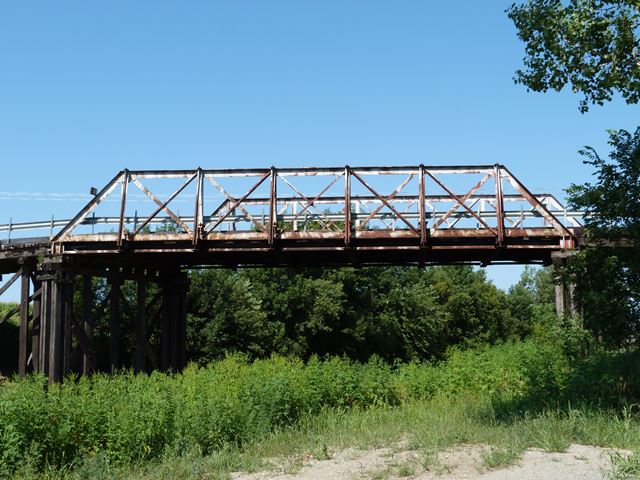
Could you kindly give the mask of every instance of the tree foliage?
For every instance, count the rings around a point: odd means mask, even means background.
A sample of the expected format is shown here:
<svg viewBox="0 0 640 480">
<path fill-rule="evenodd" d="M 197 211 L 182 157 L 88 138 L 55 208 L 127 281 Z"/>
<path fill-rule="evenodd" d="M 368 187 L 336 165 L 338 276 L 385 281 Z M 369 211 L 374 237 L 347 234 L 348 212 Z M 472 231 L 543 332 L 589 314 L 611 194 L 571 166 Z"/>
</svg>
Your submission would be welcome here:
<svg viewBox="0 0 640 480">
<path fill-rule="evenodd" d="M 585 211 L 585 226 L 590 245 L 570 262 L 569 272 L 576 284 L 576 298 L 586 327 L 596 333 L 602 342 L 618 346 L 636 339 L 640 331 L 640 259 L 638 247 L 640 243 L 640 127 L 634 134 L 626 131 L 611 132 L 610 143 L 612 150 L 609 161 L 603 160 L 593 148 L 587 147 L 580 152 L 595 170 L 596 182 L 570 186 L 568 192 L 571 207 Z M 602 104 L 618 93 L 631 105 L 640 101 L 640 0 L 530 0 L 520 5 L 513 4 L 507 11 L 525 45 L 524 69 L 516 72 L 515 80 L 535 91 L 560 90 L 569 84 L 575 92 L 582 93 L 581 111 L 586 112 L 590 104 Z"/>
<path fill-rule="evenodd" d="M 517 71 L 514 80 L 534 91 L 543 92 L 550 90 L 560 91 L 569 84 L 573 91 L 583 94 L 579 109 L 585 113 L 591 104 L 601 105 L 612 98 L 615 93 L 620 94 L 630 105 L 640 101 L 640 2 L 636 0 L 572 0 L 565 2 L 558 0 L 530 0 L 523 4 L 513 4 L 507 11 L 509 17 L 515 24 L 518 36 L 525 44 L 524 68 Z"/>
<path fill-rule="evenodd" d="M 275 353 L 308 358 L 313 355 L 344 355 L 357 360 L 365 360 L 375 355 L 391 361 L 404 360 L 438 359 L 452 346 L 470 346 L 526 337 L 532 330 L 531 305 L 537 295 L 537 286 L 531 285 L 531 297 L 525 302 L 517 302 L 487 280 L 483 271 L 467 267 L 437 267 L 425 269 L 402 267 L 357 268 L 279 268 L 195 271 L 191 273 L 188 327 L 188 351 L 191 359 L 205 363 L 232 351 L 241 351 L 253 357 L 262 357 Z"/>
<path fill-rule="evenodd" d="M 570 206 L 585 212 L 585 226 L 592 246 L 584 251 L 572 262 L 571 271 L 577 281 L 577 301 L 581 305 L 586 326 L 595 331 L 602 340 L 619 346 L 640 334 L 640 127 L 633 133 L 625 131 L 611 132 L 610 144 L 612 148 L 609 161 L 602 159 L 593 148 L 586 147 L 581 153 L 587 158 L 584 162 L 595 167 L 595 181 L 579 185 L 573 185 L 568 189 Z"/>
</svg>

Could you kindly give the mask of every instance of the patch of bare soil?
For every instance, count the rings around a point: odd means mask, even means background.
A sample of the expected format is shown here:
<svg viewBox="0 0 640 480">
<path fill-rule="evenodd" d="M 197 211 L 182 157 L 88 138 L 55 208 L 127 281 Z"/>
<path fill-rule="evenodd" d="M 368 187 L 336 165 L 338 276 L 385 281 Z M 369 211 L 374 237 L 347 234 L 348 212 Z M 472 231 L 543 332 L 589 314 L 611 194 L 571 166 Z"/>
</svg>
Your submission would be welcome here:
<svg viewBox="0 0 640 480">
<path fill-rule="evenodd" d="M 573 445 L 563 453 L 548 452 L 536 449 L 527 450 L 509 465 L 492 469 L 488 468 L 486 458 L 489 447 L 461 445 L 441 452 L 433 452 L 418 450 L 388 449 L 358 450 L 350 449 L 335 453 L 329 460 L 318 460 L 309 455 L 272 463 L 273 470 L 253 473 L 237 473 L 232 476 L 233 480 L 336 480 L 359 479 L 384 480 L 393 479 L 486 480 L 505 480 L 518 479 L 541 480 L 600 480 L 605 478 L 605 472 L 611 468 L 609 456 L 612 450 L 591 446 Z M 622 454 L 631 453 L 618 451 Z"/>
</svg>

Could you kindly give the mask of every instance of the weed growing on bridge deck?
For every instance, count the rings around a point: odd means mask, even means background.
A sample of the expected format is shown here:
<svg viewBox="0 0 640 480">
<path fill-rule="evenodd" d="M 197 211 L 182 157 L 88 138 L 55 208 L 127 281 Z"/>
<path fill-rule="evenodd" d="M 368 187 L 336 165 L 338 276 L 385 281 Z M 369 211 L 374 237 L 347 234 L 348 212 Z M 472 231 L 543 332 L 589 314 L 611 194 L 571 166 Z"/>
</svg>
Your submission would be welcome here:
<svg viewBox="0 0 640 480">
<path fill-rule="evenodd" d="M 144 475 L 159 477 L 199 478 L 238 469 L 256 469 L 264 457 L 300 455 L 305 452 L 326 456 L 333 449 L 351 445 L 369 446 L 388 445 L 408 435 L 419 448 L 439 448 L 461 442 L 485 443 L 499 448 L 537 446 L 556 451 L 573 442 L 631 448 L 640 448 L 640 424 L 631 405 L 640 398 L 640 383 L 634 371 L 640 360 L 638 351 L 604 354 L 579 362 L 571 362 L 558 346 L 533 340 L 477 350 L 453 351 L 442 365 L 416 364 L 388 365 L 376 359 L 361 365 L 337 358 L 322 361 L 314 359 L 307 363 L 280 357 L 249 363 L 237 355 L 203 368 L 191 367 L 176 376 L 157 373 L 147 376 L 123 372 L 114 376 L 100 375 L 49 387 L 38 376 L 0 388 L 0 471 L 4 477 L 19 475 L 28 477 L 48 472 L 47 476 Z"/>
</svg>

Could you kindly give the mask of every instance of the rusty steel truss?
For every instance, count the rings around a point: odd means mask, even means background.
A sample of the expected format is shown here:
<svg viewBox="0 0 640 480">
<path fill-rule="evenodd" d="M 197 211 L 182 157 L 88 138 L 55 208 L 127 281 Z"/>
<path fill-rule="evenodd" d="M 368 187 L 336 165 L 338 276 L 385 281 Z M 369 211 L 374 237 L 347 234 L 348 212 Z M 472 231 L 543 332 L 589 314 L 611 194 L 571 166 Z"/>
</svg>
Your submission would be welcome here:
<svg viewBox="0 0 640 480">
<path fill-rule="evenodd" d="M 20 315 L 19 374 L 32 370 L 48 374 L 50 381 L 58 381 L 71 371 L 90 373 L 97 365 L 92 346 L 92 277 L 108 279 L 110 370 L 123 366 L 121 338 L 123 298 L 121 288 L 125 281 L 137 282 L 134 324 L 136 347 L 132 363 L 138 371 L 151 368 L 180 369 L 185 363 L 186 295 L 188 283 L 186 268 L 288 265 L 317 266 L 348 265 L 416 265 L 458 263 L 551 263 L 553 255 L 565 254 L 583 245 L 580 213 L 567 211 L 552 194 L 533 194 L 505 166 L 499 165 L 442 166 L 238 169 L 149 171 L 121 171 L 100 190 L 92 189 L 93 197 L 73 219 L 0 225 L 0 233 L 7 232 L 7 240 L 0 241 L 0 273 L 14 273 L 0 289 L 1 296 L 13 282 L 21 281 L 21 304 L 0 319 L 0 323 L 13 315 Z M 153 350 L 146 329 L 156 323 L 161 325 L 160 351 Z M 81 276 L 81 311 L 74 311 L 73 292 Z M 147 301 L 148 284 L 158 284 L 159 295 Z M 81 353 L 82 364 L 73 368 L 73 351 Z M 38 232 L 45 229 L 49 235 L 19 236 L 25 232 Z"/>
<path fill-rule="evenodd" d="M 514 262 L 549 262 L 551 251 L 574 249 L 580 233 L 580 222 L 551 195 L 533 195 L 505 166 L 428 167 L 422 165 L 410 167 L 360 167 L 326 168 L 153 171 L 121 171 L 70 221 L 51 238 L 52 253 L 58 255 L 105 255 L 124 252 L 141 256 L 179 259 L 186 265 L 211 264 L 253 265 L 276 264 L 354 264 L 413 262 L 439 263 L 443 261 Z M 93 212 L 113 196 L 120 202 L 117 215 L 96 217 Z M 153 208 L 142 214 L 133 211 L 131 196 L 134 190 L 145 197 Z M 162 197 L 145 184 L 150 181 L 159 184 L 174 180 L 175 190 Z M 449 184 L 443 177 L 471 180 L 462 190 Z M 234 192 L 226 183 L 241 180 Z M 382 188 L 371 183 L 384 177 L 385 184 Z M 313 179 L 312 185 L 299 186 L 299 181 Z M 182 201 L 182 214 L 172 206 Z M 96 227 L 110 227 L 97 233 Z"/>
</svg>

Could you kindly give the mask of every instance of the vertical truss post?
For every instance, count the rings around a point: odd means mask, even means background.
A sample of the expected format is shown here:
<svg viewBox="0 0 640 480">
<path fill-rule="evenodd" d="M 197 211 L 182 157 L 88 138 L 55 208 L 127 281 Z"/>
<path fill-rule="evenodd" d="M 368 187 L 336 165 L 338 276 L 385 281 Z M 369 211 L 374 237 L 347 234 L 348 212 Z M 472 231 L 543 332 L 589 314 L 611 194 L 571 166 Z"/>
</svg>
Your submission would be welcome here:
<svg viewBox="0 0 640 480">
<path fill-rule="evenodd" d="M 503 246 L 504 242 L 504 235 L 505 231 L 504 224 L 504 203 L 502 187 L 501 167 L 497 162 L 494 166 L 495 192 L 496 198 L 496 210 L 497 232 L 497 246 Z"/>
<path fill-rule="evenodd" d="M 109 331 L 110 371 L 113 372 L 120 367 L 120 337 L 119 333 L 120 313 L 120 301 L 122 278 L 116 274 L 112 274 L 109 280 L 111 285 L 110 296 L 110 316 Z"/>
<path fill-rule="evenodd" d="M 117 243 L 118 247 L 122 246 L 123 241 L 124 237 L 124 221 L 126 206 L 127 193 L 128 185 L 130 181 L 130 172 L 125 168 L 122 179 L 121 190 L 121 200 L 119 222 L 118 234 Z"/>
<path fill-rule="evenodd" d="M 351 241 L 351 228 L 352 230 L 351 221 L 351 170 L 348 164 L 345 168 L 344 177 L 345 175 L 345 191 L 344 195 L 345 199 L 344 214 L 344 238 L 345 246 L 349 248 Z"/>
<path fill-rule="evenodd" d="M 141 372 L 145 370 L 145 353 L 143 343 L 146 337 L 146 320 L 145 316 L 146 300 L 146 293 L 147 287 L 146 282 L 139 280 L 137 283 L 137 287 L 136 298 L 137 304 L 135 324 L 136 333 L 136 347 L 134 361 L 134 368 L 136 372 Z"/>
<path fill-rule="evenodd" d="M 32 268 L 31 262 L 25 261 L 22 266 L 21 271 L 21 294 L 20 311 L 19 344 L 18 367 L 18 373 L 21 378 L 25 377 L 27 370 L 28 351 L 29 329 L 28 325 L 29 317 L 30 276 Z"/>
<path fill-rule="evenodd" d="M 195 207 L 193 229 L 193 246 L 197 245 L 201 237 L 203 229 L 203 201 L 204 175 L 202 169 L 199 167 L 197 171 Z"/>
<path fill-rule="evenodd" d="M 420 246 L 422 247 L 426 246 L 427 240 L 427 227 L 426 223 L 425 200 L 425 183 L 424 172 L 425 168 L 423 164 L 420 164 L 419 169 L 419 203 L 418 207 L 419 217 L 420 239 Z"/>
<path fill-rule="evenodd" d="M 82 320 L 84 333 L 88 341 L 90 347 L 93 331 L 93 322 L 91 313 L 93 300 L 92 283 L 92 277 L 89 275 L 83 275 L 82 292 Z M 88 375 L 92 373 L 93 364 L 90 352 L 84 351 L 83 354 L 82 370 L 84 375 Z"/>
<path fill-rule="evenodd" d="M 277 169 L 272 165 L 270 176 L 270 186 L 269 209 L 269 219 L 268 242 L 269 246 L 274 247 L 275 239 L 277 228 Z"/>
</svg>

